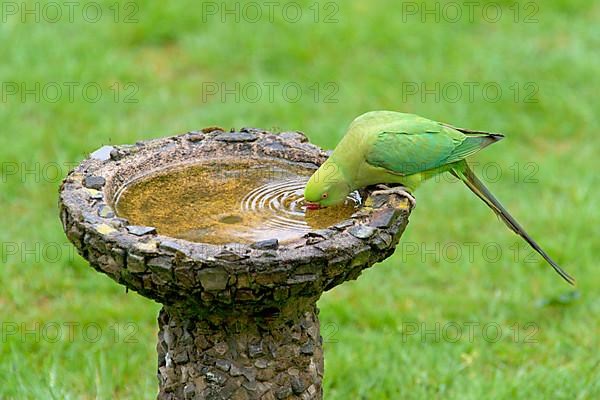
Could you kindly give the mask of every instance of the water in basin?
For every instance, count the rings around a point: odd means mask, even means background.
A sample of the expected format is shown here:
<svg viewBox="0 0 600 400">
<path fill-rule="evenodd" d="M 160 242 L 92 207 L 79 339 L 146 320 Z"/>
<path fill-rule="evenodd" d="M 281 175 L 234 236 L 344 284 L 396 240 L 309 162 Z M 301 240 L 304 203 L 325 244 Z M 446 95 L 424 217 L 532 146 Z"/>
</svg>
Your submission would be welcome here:
<svg viewBox="0 0 600 400">
<path fill-rule="evenodd" d="M 359 197 L 353 193 L 343 205 L 316 210 L 306 210 L 302 194 L 306 183 L 313 170 L 282 162 L 259 160 L 221 160 L 207 163 L 189 165 L 156 173 L 137 180 L 125 186 L 116 196 L 115 208 L 118 215 L 129 220 L 131 224 L 155 227 L 160 234 L 196 242 L 219 244 L 232 243 L 248 243 L 275 238 L 282 242 L 293 240 L 312 230 L 325 228 L 350 217 L 359 205 Z"/>
</svg>

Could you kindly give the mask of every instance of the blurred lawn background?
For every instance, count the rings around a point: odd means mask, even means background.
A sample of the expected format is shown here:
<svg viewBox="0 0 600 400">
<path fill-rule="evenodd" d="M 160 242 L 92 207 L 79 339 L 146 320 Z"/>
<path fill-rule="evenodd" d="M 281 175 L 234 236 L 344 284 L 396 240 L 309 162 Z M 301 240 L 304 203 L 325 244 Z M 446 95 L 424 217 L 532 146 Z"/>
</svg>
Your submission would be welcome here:
<svg viewBox="0 0 600 400">
<path fill-rule="evenodd" d="M 57 216 L 57 192 L 60 181 L 47 166 L 77 162 L 102 145 L 130 143 L 214 125 L 229 127 L 255 126 L 277 130 L 303 130 L 318 146 L 333 148 L 354 116 L 370 110 L 387 109 L 415 113 L 455 125 L 505 133 L 508 138 L 476 156 L 475 162 L 500 168 L 502 175 L 488 185 L 550 254 L 578 279 L 577 295 L 537 256 L 529 258 L 529 249 L 464 187 L 445 180 L 424 185 L 417 193 L 418 205 L 395 256 L 365 272 L 360 279 L 325 294 L 319 302 L 326 354 L 325 399 L 535 398 L 600 399 L 600 278 L 597 272 L 600 231 L 599 186 L 600 122 L 600 2 L 561 0 L 538 2 L 497 1 L 483 14 L 485 2 L 476 2 L 472 20 L 461 2 L 462 16 L 456 21 L 446 2 L 427 2 L 428 9 L 440 9 L 438 15 L 423 15 L 425 3 L 389 1 L 297 2 L 283 14 L 284 3 L 275 2 L 272 23 L 264 5 L 259 22 L 242 1 L 239 15 L 221 15 L 225 3 L 190 1 L 128 3 L 109 0 L 93 2 L 104 13 L 97 23 L 93 8 L 81 15 L 86 3 L 75 3 L 72 23 L 65 5 L 60 19 L 42 2 L 15 2 L 17 13 L 3 1 L 0 28 L 0 79 L 2 85 L 0 152 L 3 174 L 0 183 L 2 266 L 0 277 L 0 399 L 148 399 L 156 397 L 156 318 L 159 306 L 125 289 L 89 267 L 79 256 L 71 257 Z M 85 95 L 80 88 L 91 83 L 103 90 L 98 102 L 92 89 Z M 482 250 L 490 245 L 503 251 L 500 259 Z M 502 89 L 501 95 L 481 91 L 486 83 Z M 496 342 L 494 330 L 482 332 L 487 323 L 503 330 Z M 24 15 L 22 7 L 36 8 L 41 18 Z M 472 340 L 467 333 L 468 322 L 478 323 Z M 237 90 L 238 95 L 223 93 L 221 83 Z M 456 330 L 441 328 L 459 325 L 461 338 L 454 340 Z M 262 98 L 254 103 L 256 86 L 262 89 Z M 469 97 L 468 82 L 479 84 Z M 72 99 L 65 87 L 75 81 Z M 68 323 L 73 323 L 73 336 L 66 335 Z M 292 23 L 299 6 L 303 17 Z M 503 16 L 495 23 L 495 5 Z M 267 85 L 277 85 L 269 99 Z M 299 99 L 293 90 L 299 86 L 303 91 Z M 54 83 L 64 91 L 57 97 Z M 451 90 L 461 86 L 462 96 Z"/>
</svg>

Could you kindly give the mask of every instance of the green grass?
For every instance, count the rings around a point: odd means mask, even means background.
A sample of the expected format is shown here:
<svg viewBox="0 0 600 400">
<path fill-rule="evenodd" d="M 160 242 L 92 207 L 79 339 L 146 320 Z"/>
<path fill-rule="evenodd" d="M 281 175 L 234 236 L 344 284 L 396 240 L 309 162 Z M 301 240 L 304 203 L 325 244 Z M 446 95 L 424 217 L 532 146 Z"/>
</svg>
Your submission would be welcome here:
<svg viewBox="0 0 600 400">
<path fill-rule="evenodd" d="M 123 144 L 213 125 L 302 130 L 319 146 L 333 148 L 354 116 L 374 108 L 412 112 L 460 126 L 504 132 L 507 139 L 481 153 L 474 161 L 500 166 L 503 175 L 488 186 L 556 260 L 578 279 L 579 298 L 545 305 L 543 300 L 554 299 L 572 290 L 537 257 L 528 263 L 529 249 L 462 186 L 446 181 L 428 183 L 417 192 L 418 205 L 396 254 L 363 274 L 360 279 L 325 294 L 319 303 L 326 342 L 325 399 L 535 398 L 580 399 L 600 398 L 600 299 L 596 257 L 600 249 L 600 214 L 598 189 L 600 55 L 599 4 L 582 0 L 541 2 L 535 23 L 523 23 L 527 2 L 520 3 L 520 22 L 514 23 L 511 1 L 499 1 L 506 16 L 496 23 L 486 22 L 476 10 L 475 20 L 421 23 L 420 16 L 403 16 L 401 2 L 340 1 L 336 24 L 322 22 L 329 10 L 321 3 L 320 23 L 313 23 L 312 1 L 298 1 L 305 15 L 299 23 L 289 23 L 276 11 L 274 21 L 222 23 L 218 15 L 203 21 L 201 2 L 185 1 L 138 5 L 137 24 L 114 23 L 109 1 L 101 1 L 105 17 L 98 23 L 86 23 L 77 7 L 74 22 L 19 22 L 19 15 L 0 22 L 0 80 L 34 87 L 35 83 L 96 82 L 104 92 L 98 103 L 88 102 L 77 89 L 72 102 L 65 93 L 55 102 L 8 94 L 0 103 L 1 223 L 0 324 L 0 399 L 71 399 L 154 398 L 156 393 L 156 316 L 160 306 L 124 289 L 91 269 L 78 255 L 70 258 L 56 211 L 58 179 L 32 174 L 21 177 L 22 169 L 77 162 L 104 143 Z M 272 102 L 265 93 L 259 102 L 202 96 L 206 82 L 247 83 L 296 83 L 305 91 L 298 102 L 289 102 L 277 88 Z M 465 92 L 457 102 L 405 92 L 412 83 L 434 88 L 435 84 L 496 83 L 504 91 L 498 102 L 487 101 L 478 89 L 472 102 Z M 464 326 L 471 321 L 481 324 L 470 341 L 465 330 L 459 341 L 407 331 L 411 327 Z M 123 86 L 132 81 L 137 104 L 114 100 L 111 86 L 118 82 L 121 96 L 134 93 Z M 481 337 L 486 323 L 501 328 L 502 336 L 496 343 Z M 63 330 L 58 342 L 40 328 L 58 323 Z M 524 102 L 530 81 L 536 86 L 535 103 Z M 481 250 L 485 246 L 503 249 L 499 260 Z M 323 101 L 334 83 L 336 103 Z M 79 323 L 70 339 L 65 323 Z M 23 324 L 34 333 L 11 333 Z M 44 253 L 57 247 L 62 251 L 56 258 Z M 321 85 L 318 101 L 314 98 L 314 83 Z M 98 327 L 103 330 L 98 342 L 92 340 Z M 467 253 L 471 242 L 476 244 L 472 259 Z M 534 170 L 535 183 L 523 179 Z M 129 10 L 121 3 L 121 21 Z M 86 337 L 81 328 L 93 323 Z M 533 334 L 534 343 L 526 343 L 525 336 Z M 515 102 L 514 84 L 521 89 Z M 17 175 L 6 173 L 16 164 Z"/>
</svg>

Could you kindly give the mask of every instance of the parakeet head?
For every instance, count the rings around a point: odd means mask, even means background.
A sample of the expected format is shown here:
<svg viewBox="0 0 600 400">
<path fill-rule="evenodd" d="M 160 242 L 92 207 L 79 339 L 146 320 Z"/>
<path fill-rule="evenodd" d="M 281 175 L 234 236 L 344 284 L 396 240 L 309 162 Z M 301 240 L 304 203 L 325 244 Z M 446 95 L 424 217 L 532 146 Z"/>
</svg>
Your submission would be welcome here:
<svg viewBox="0 0 600 400">
<path fill-rule="evenodd" d="M 328 159 L 310 178 L 306 186 L 304 193 L 305 201 L 308 209 L 316 209 L 335 205 L 344 202 L 346 198 L 351 191 L 351 188 L 342 171 L 335 162 Z"/>
</svg>

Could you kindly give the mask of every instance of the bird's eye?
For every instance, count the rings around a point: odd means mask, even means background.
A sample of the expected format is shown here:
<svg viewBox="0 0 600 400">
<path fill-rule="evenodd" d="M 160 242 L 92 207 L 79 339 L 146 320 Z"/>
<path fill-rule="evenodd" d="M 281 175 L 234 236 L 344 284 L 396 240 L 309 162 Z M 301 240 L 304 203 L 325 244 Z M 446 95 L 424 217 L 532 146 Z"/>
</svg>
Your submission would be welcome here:
<svg viewBox="0 0 600 400">
<path fill-rule="evenodd" d="M 326 199 L 328 197 L 328 193 L 323 193 L 322 196 L 323 199 Z"/>
</svg>

